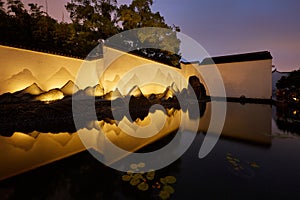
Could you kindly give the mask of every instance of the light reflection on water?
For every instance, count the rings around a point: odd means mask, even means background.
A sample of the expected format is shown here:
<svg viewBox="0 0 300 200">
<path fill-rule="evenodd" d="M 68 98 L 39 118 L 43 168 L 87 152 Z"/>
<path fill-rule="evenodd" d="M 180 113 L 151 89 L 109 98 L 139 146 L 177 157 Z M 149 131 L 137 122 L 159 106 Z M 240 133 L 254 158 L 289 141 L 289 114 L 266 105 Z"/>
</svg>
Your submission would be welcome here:
<svg viewBox="0 0 300 200">
<path fill-rule="evenodd" d="M 279 129 L 276 124 L 276 115 L 270 105 L 232 103 L 228 102 L 226 119 L 221 137 L 219 141 L 211 153 L 205 159 L 198 159 L 198 153 L 210 121 L 210 101 L 205 105 L 205 111 L 200 119 L 199 130 L 194 142 L 187 152 L 177 161 L 166 169 L 178 178 L 177 188 L 173 198 L 180 199 L 199 194 L 199 187 L 204 196 L 211 197 L 216 196 L 239 197 L 248 192 L 250 186 L 254 192 L 249 196 L 256 197 L 255 192 L 268 195 L 271 189 L 274 194 L 293 194 L 294 186 L 293 181 L 300 176 L 298 171 L 300 164 L 297 154 L 300 150 L 300 141 L 296 133 L 288 133 Z M 40 133 L 35 131 L 28 134 L 16 132 L 10 137 L 0 136 L 0 152 L 6 152 L 0 154 L 0 180 L 70 156 L 85 150 L 77 133 Z M 86 129 L 97 130 L 97 125 L 99 125 L 111 141 L 120 147 L 130 151 L 137 151 L 154 142 L 152 146 L 157 144 L 156 140 L 165 136 L 178 129 L 180 116 L 185 113 L 181 110 L 172 110 L 166 112 L 166 122 L 160 132 L 155 136 L 148 138 L 141 138 L 137 139 L 122 132 L 115 123 L 106 121 L 90 122 Z M 119 190 L 115 193 L 125 199 L 131 199 L 130 194 L 125 194 L 121 186 Z M 142 120 L 138 120 L 134 123 L 143 127 L 149 124 L 148 116 Z M 97 143 L 93 148 L 101 152 L 103 147 Z M 121 122 L 131 128 L 130 122 L 124 118 Z M 281 188 L 281 180 L 285 181 L 285 186 Z M 239 162 L 229 160 L 232 158 L 236 158 Z M 184 123 L 192 123 L 194 119 L 190 118 L 190 122 Z M 213 191 L 220 190 L 218 194 Z"/>
<path fill-rule="evenodd" d="M 52 162 L 72 155 L 85 150 L 85 148 L 82 143 L 77 133 L 60 133 L 58 134 L 33 132 L 29 134 L 19 133 L 21 132 L 16 132 L 10 137 L 0 136 L 0 151 L 4 153 L 0 153 L 0 161 L 1 165 L 0 170 L 0 179 L 1 179 L 47 164 Z"/>
</svg>

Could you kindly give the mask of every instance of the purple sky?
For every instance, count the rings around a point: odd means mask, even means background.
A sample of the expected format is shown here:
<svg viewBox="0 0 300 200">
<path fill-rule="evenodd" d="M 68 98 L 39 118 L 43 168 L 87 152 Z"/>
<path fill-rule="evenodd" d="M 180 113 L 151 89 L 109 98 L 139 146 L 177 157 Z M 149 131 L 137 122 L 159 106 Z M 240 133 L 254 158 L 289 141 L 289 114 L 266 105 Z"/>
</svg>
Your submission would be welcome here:
<svg viewBox="0 0 300 200">
<path fill-rule="evenodd" d="M 194 0 L 154 0 L 153 11 L 158 11 L 164 16 L 167 23 L 180 26 L 181 32 L 193 38 L 206 49 L 211 56 L 215 56 L 240 53 L 266 50 L 270 51 L 273 57 L 273 63 L 279 71 L 289 71 L 300 68 L 300 1 L 298 0 Z M 64 6 L 68 0 L 48 0 L 48 11 L 50 15 L 59 20 L 62 19 L 63 12 L 66 21 L 69 14 L 65 11 Z M 45 0 L 23 0 L 24 4 L 31 2 L 35 2 L 41 5 L 45 6 Z M 120 4 L 131 0 L 119 0 Z M 195 57 L 194 61 L 203 59 Z"/>
</svg>

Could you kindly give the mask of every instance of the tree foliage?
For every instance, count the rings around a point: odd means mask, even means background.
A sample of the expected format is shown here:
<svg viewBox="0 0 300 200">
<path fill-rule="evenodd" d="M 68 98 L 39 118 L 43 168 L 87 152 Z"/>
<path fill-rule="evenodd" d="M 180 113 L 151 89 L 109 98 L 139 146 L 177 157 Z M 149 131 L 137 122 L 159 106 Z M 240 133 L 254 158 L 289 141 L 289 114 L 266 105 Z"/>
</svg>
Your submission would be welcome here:
<svg viewBox="0 0 300 200">
<path fill-rule="evenodd" d="M 179 63 L 180 57 L 179 52 L 180 40 L 177 38 L 176 31 L 180 31 L 179 27 L 175 26 L 169 26 L 165 21 L 164 17 L 158 12 L 154 13 L 151 9 L 152 3 L 153 5 L 153 0 L 133 0 L 130 5 L 121 5 L 118 13 L 119 15 L 119 22 L 121 25 L 123 30 L 130 30 L 136 28 L 150 27 L 154 27 L 165 28 L 163 29 L 152 29 L 140 30 L 133 33 L 137 34 L 131 37 L 136 39 L 130 42 L 132 42 L 131 48 L 134 49 L 141 47 L 141 49 L 135 50 L 132 52 L 144 57 L 158 61 L 167 64 L 174 66 L 179 67 Z"/>
<path fill-rule="evenodd" d="M 284 76 L 276 83 L 276 87 L 279 89 L 282 89 L 286 88 L 291 89 L 300 89 L 300 68 L 299 70 L 295 70 L 290 73 L 287 77 L 285 76 Z"/>
<path fill-rule="evenodd" d="M 63 21 L 59 22 L 51 17 L 43 10 L 43 6 L 33 3 L 28 4 L 28 11 L 25 7 L 21 0 L 7 0 L 6 4 L 0 0 L 0 26 L 1 30 L 0 37 L 0 43 L 8 45 L 12 45 L 30 49 L 41 50 L 82 57 L 86 57 L 91 50 L 98 45 L 100 40 L 105 40 L 118 33 L 136 28 L 147 27 L 156 27 L 165 28 L 166 30 L 147 32 L 139 31 L 131 38 L 131 47 L 133 53 L 171 65 L 178 66 L 180 56 L 178 52 L 180 43 L 175 32 L 180 31 L 178 26 L 169 26 L 159 12 L 154 13 L 151 9 L 154 0 L 134 0 L 129 4 L 119 5 L 116 0 L 72 0 L 65 5 L 72 22 L 68 23 Z M 119 47 L 123 45 L 125 41 L 120 41 Z M 137 48 L 139 47 L 148 47 L 146 48 Z"/>
</svg>

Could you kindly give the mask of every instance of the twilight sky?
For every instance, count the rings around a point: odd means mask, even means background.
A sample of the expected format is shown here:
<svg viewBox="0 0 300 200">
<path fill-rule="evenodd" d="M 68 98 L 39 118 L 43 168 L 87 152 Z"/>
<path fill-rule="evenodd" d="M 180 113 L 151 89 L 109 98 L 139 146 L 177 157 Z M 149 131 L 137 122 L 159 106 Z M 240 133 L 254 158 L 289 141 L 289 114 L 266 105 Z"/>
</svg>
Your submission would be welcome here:
<svg viewBox="0 0 300 200">
<path fill-rule="evenodd" d="M 211 56 L 215 56 L 258 51 L 265 50 L 270 51 L 273 57 L 273 63 L 279 71 L 289 71 L 300 68 L 300 0 L 185 0 L 154 0 L 153 11 L 159 11 L 169 25 L 174 24 L 180 26 L 182 32 L 195 40 L 204 47 Z M 63 12 L 65 20 L 68 20 L 68 13 L 65 11 L 64 6 L 68 0 L 48 0 L 48 13 L 53 17 L 61 21 Z M 24 5 L 30 2 L 37 3 L 45 7 L 45 0 L 23 0 Z M 192 60 L 201 60 L 203 58 L 193 57 Z M 120 4 L 131 0 L 119 0 Z"/>
</svg>

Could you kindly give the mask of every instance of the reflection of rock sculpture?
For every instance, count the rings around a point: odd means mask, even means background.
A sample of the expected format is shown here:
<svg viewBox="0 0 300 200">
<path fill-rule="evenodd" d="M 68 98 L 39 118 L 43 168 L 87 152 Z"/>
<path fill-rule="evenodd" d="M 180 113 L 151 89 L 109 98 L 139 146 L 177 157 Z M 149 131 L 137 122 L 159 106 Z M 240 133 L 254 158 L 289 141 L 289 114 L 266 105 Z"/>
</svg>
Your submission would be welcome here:
<svg viewBox="0 0 300 200">
<path fill-rule="evenodd" d="M 144 96 L 140 88 L 136 85 L 131 89 L 130 90 L 127 95 L 128 96 L 133 96 L 137 97 Z"/>
<path fill-rule="evenodd" d="M 163 94 L 163 95 L 161 99 L 162 100 L 168 100 L 168 99 L 173 97 L 175 95 L 175 91 L 173 91 L 171 87 L 167 87 Z"/>
<path fill-rule="evenodd" d="M 111 92 L 105 94 L 103 98 L 106 100 L 114 100 L 118 98 L 122 98 L 123 96 L 120 92 L 118 88 L 117 89 L 113 91 L 109 91 Z"/>
<path fill-rule="evenodd" d="M 98 84 L 94 87 L 94 96 L 99 97 L 99 96 L 103 96 L 104 94 L 104 90 L 102 85 Z"/>
<path fill-rule="evenodd" d="M 1 164 L 0 173 L 0 180 L 32 169 L 52 162 L 64 158 L 82 151 L 86 150 L 81 141 L 77 133 L 58 133 L 60 134 L 44 133 L 38 134 L 35 132 L 31 134 L 27 134 L 16 132 L 10 137 L 6 137 L 0 136 L 0 148 L 1 152 L 7 152 L 4 154 L 0 154 L 0 160 Z"/>
</svg>

